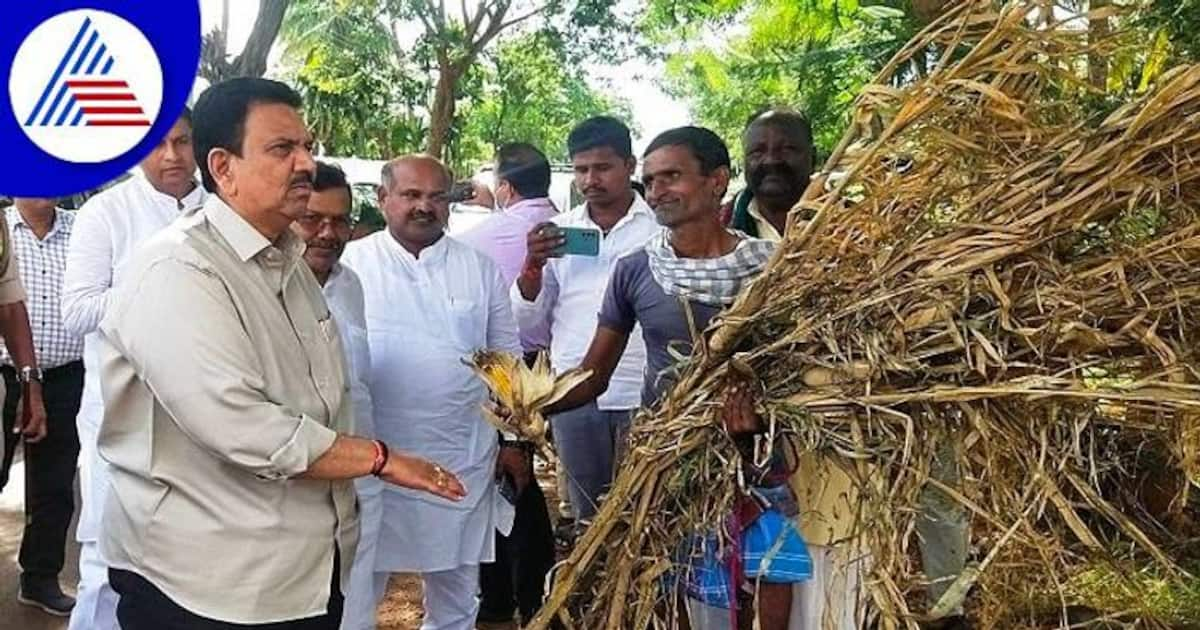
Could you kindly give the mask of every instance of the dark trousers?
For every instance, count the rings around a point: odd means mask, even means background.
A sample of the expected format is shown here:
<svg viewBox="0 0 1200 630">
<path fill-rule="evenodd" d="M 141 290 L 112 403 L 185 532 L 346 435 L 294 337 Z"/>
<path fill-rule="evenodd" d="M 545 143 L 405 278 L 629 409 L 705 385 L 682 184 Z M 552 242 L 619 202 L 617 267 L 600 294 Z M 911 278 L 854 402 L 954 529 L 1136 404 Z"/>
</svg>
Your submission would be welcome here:
<svg viewBox="0 0 1200 630">
<path fill-rule="evenodd" d="M 482 598 L 480 617 L 490 619 L 511 619 L 514 608 L 519 611 L 522 622 L 528 622 L 541 607 L 544 591 L 544 579 L 554 562 L 554 543 L 552 527 L 544 495 L 534 479 L 518 499 L 514 524 L 511 535 L 507 537 L 496 534 L 496 562 L 481 565 L 480 572 Z"/>
<path fill-rule="evenodd" d="M 202 617 L 188 611 L 177 604 L 151 583 L 135 572 L 109 568 L 109 583 L 119 596 L 116 613 L 119 626 L 124 630 L 339 630 L 343 612 L 343 597 L 340 591 L 339 566 L 339 556 L 335 550 L 334 567 L 331 590 L 331 595 L 326 614 L 304 619 L 256 625 L 234 624 Z"/>
<path fill-rule="evenodd" d="M 75 507 L 73 485 L 80 447 L 76 423 L 83 389 L 84 373 L 82 362 L 78 361 L 44 371 L 43 396 L 47 417 L 47 435 L 41 442 L 24 444 L 25 478 L 25 527 L 18 558 L 22 571 L 22 585 L 33 586 L 39 583 L 56 583 L 64 564 L 66 538 Z M 6 392 L 3 410 L 3 438 L 5 445 L 3 468 L 0 475 L 0 489 L 6 484 L 13 456 L 19 437 L 12 433 L 19 411 L 18 406 L 22 389 L 11 366 L 0 368 L 5 382 Z"/>
</svg>

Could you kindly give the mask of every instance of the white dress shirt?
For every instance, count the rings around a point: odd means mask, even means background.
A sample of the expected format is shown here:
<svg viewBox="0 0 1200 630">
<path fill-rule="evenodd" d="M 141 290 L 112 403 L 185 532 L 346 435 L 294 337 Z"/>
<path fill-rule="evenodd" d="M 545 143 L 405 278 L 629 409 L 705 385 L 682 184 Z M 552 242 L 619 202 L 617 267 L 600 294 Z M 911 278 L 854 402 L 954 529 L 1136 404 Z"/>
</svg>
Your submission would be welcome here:
<svg viewBox="0 0 1200 630">
<path fill-rule="evenodd" d="M 78 419 L 84 473 L 80 483 L 91 486 L 84 490 L 77 531 L 77 539 L 84 542 L 96 541 L 107 481 L 102 462 L 95 455 L 96 436 L 103 414 L 97 346 L 100 340 L 99 324 L 105 313 L 112 289 L 123 267 L 135 249 L 178 217 L 195 212 L 204 204 L 207 194 L 199 185 L 181 201 L 157 190 L 140 174 L 89 199 L 78 212 L 69 242 L 61 306 L 63 323 L 67 331 L 84 337 L 85 382 Z"/>
<path fill-rule="evenodd" d="M 81 359 L 83 347 L 82 337 L 64 329 L 60 312 L 61 295 L 69 241 L 75 216 L 70 212 L 56 207 L 54 222 L 51 228 L 43 238 L 39 239 L 14 206 L 5 210 L 13 248 L 27 295 L 26 304 L 38 364 L 41 369 L 56 368 Z M 0 347 L 0 363 L 14 365 L 6 347 Z"/>
<path fill-rule="evenodd" d="M 487 348 L 519 354 L 521 350 L 506 287 L 494 263 L 484 255 L 446 235 L 414 257 L 386 229 L 349 244 L 341 262 L 355 271 L 363 285 L 371 360 L 370 388 L 374 405 L 377 434 L 391 446 L 411 452 L 442 465 L 459 477 L 469 494 L 458 504 L 431 495 L 389 485 L 383 489 L 384 515 L 375 565 L 378 571 L 438 572 L 494 559 L 494 530 L 511 528 L 512 509 L 495 488 L 494 477 L 498 446 L 497 431 L 481 417 L 481 405 L 488 397 L 484 383 L 461 361 L 477 350 Z"/>
<path fill-rule="evenodd" d="M 579 366 L 596 332 L 599 312 L 612 271 L 619 258 L 644 246 L 646 241 L 662 230 L 651 209 L 640 196 L 635 194 L 632 206 L 601 241 L 599 257 L 572 255 L 550 259 L 544 268 L 542 287 L 535 301 L 527 301 L 521 293 L 517 282 L 512 285 L 511 292 L 514 314 L 521 329 L 535 329 L 549 320 L 551 328 L 550 354 L 552 366 L 558 373 Z M 646 358 L 640 327 L 630 335 L 627 347 L 610 381 L 608 389 L 596 400 L 599 410 L 625 410 L 639 408 Z M 586 203 L 552 219 L 560 227 L 601 228 L 591 219 Z"/>
</svg>

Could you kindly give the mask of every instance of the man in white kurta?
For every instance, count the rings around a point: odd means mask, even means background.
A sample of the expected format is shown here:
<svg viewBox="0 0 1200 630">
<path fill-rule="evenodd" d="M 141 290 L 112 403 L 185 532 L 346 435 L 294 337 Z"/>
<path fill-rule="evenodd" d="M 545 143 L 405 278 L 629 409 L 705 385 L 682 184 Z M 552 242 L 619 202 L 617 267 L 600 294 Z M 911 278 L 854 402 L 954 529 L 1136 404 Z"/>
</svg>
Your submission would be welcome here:
<svg viewBox="0 0 1200 630">
<path fill-rule="evenodd" d="M 185 112 L 158 146 L 142 162 L 139 174 L 88 200 L 78 213 L 68 246 L 61 309 L 64 327 L 73 334 L 84 336 L 85 383 L 77 422 L 80 444 L 80 483 L 81 503 L 76 537 L 81 544 L 77 601 L 71 615 L 69 630 L 116 630 L 116 593 L 108 586 L 108 568 L 99 551 L 101 517 L 109 483 L 107 465 L 97 453 L 97 436 L 104 409 L 100 387 L 100 368 L 96 350 L 101 343 L 99 325 L 109 303 L 112 288 L 129 256 L 145 241 L 180 216 L 193 213 L 204 205 L 208 193 L 195 182 L 195 163 L 191 141 L 190 113 Z"/>
<path fill-rule="evenodd" d="M 372 401 L 367 383 L 371 362 L 366 330 L 363 289 L 357 275 L 339 262 L 352 230 L 351 216 L 352 190 L 343 172 L 335 166 L 317 161 L 317 168 L 306 212 L 292 224 L 292 231 L 305 242 L 304 261 L 317 280 L 343 340 L 349 373 L 347 381 L 354 409 L 354 426 L 351 432 L 358 437 L 375 439 Z M 378 602 L 384 593 L 376 591 L 374 572 L 376 546 L 382 514 L 382 481 L 372 475 L 354 480 L 359 507 L 360 534 L 343 607 L 340 630 L 375 630 Z"/>
<path fill-rule="evenodd" d="M 378 198 L 389 228 L 349 245 L 341 261 L 356 272 L 363 285 L 371 360 L 369 384 L 374 405 L 376 429 L 381 439 L 444 465 L 466 485 L 468 497 L 457 504 L 390 487 L 383 488 L 383 517 L 376 557 L 377 580 L 383 585 L 392 572 L 418 572 L 423 577 L 425 617 L 421 630 L 472 630 L 478 610 L 479 563 L 494 560 L 494 530 L 509 533 L 514 509 L 500 494 L 495 480 L 499 469 L 519 480 L 525 471 L 524 451 L 499 447 L 497 432 L 481 416 L 480 407 L 487 399 L 486 388 L 461 361 L 477 350 L 487 348 L 519 354 L 521 350 L 506 287 L 496 266 L 485 256 L 445 235 L 451 179 L 444 165 L 429 157 L 406 157 L 386 165 Z"/>
</svg>

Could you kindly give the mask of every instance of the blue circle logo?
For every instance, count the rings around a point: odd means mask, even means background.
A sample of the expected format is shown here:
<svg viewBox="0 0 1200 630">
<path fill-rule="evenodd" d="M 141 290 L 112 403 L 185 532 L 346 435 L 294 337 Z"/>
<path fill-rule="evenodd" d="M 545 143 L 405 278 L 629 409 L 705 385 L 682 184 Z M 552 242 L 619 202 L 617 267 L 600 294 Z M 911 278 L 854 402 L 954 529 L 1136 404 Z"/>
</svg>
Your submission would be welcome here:
<svg viewBox="0 0 1200 630">
<path fill-rule="evenodd" d="M 154 148 L 180 115 L 194 80 L 200 49 L 200 19 L 198 3 L 175 0 L 168 11 L 130 2 L 93 2 L 36 3 L 40 6 L 8 7 L 5 21 L 17 35 L 0 44 L 0 67 L 5 69 L 8 99 L 0 99 L 0 137 L 9 167 L 0 170 L 0 192 L 13 196 L 53 197 L 74 194 L 97 187 L 132 168 Z"/>
</svg>

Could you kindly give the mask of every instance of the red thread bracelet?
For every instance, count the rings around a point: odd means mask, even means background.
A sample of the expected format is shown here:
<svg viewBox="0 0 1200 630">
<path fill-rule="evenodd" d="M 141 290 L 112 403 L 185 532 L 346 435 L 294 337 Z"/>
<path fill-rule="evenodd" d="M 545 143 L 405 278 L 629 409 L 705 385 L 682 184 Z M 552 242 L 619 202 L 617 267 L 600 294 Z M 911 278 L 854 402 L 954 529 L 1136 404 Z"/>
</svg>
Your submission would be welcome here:
<svg viewBox="0 0 1200 630">
<path fill-rule="evenodd" d="M 377 477 L 381 474 L 389 459 L 389 452 L 385 443 L 380 440 L 373 440 L 373 444 L 375 449 L 375 459 L 370 474 Z"/>
</svg>

